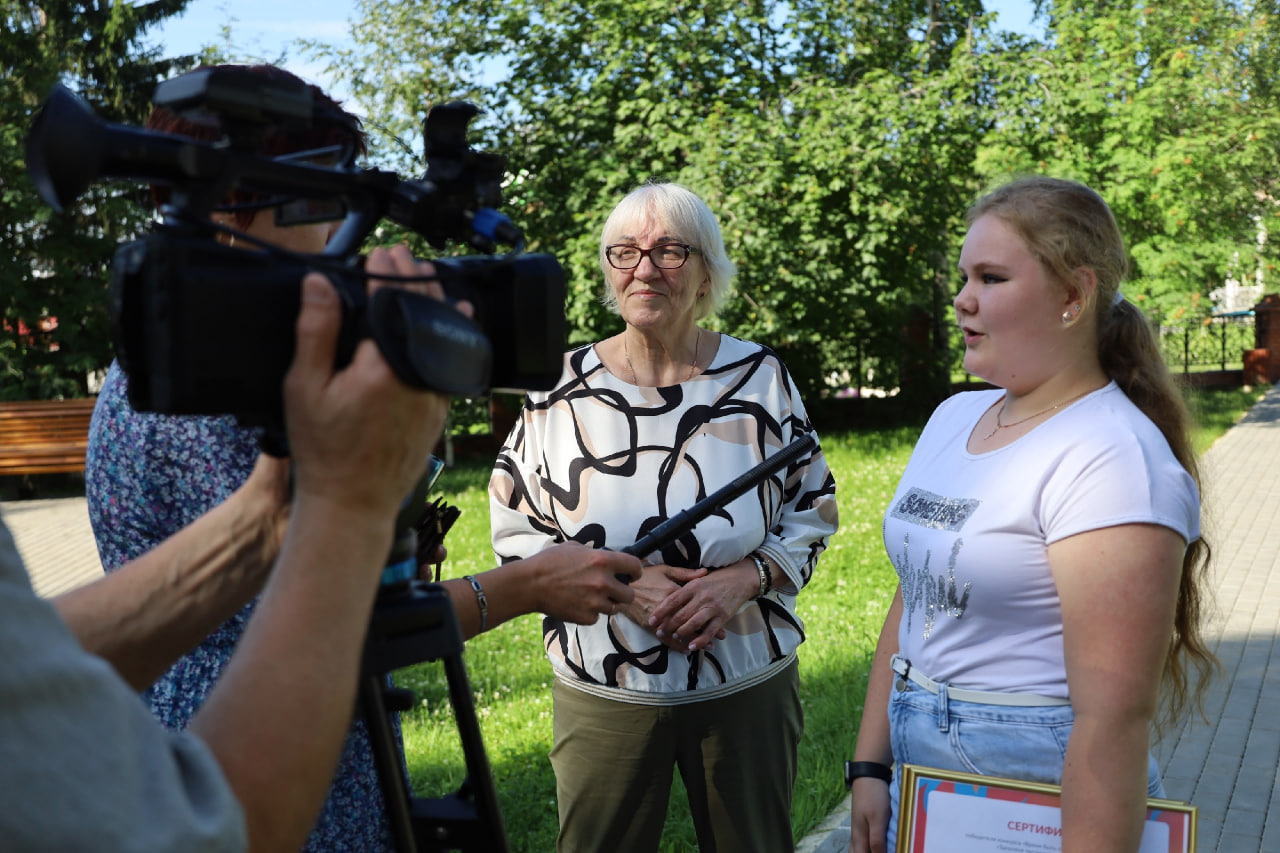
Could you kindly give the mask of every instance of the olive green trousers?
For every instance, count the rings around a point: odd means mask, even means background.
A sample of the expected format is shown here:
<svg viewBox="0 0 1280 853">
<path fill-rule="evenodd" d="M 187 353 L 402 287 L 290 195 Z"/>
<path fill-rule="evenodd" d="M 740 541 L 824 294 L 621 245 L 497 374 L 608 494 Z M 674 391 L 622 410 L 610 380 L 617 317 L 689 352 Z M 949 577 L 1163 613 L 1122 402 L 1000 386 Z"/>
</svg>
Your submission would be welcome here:
<svg viewBox="0 0 1280 853">
<path fill-rule="evenodd" d="M 675 769 L 679 769 L 687 794 L 701 853 L 783 853 L 794 849 L 790 812 L 797 769 L 797 748 L 803 732 L 803 714 L 799 698 L 798 663 L 793 662 L 766 681 L 729 696 L 674 706 L 649 706 L 604 699 L 554 682 L 554 743 L 550 758 L 556 775 L 560 828 L 558 853 L 655 853 L 659 847 Z"/>
</svg>

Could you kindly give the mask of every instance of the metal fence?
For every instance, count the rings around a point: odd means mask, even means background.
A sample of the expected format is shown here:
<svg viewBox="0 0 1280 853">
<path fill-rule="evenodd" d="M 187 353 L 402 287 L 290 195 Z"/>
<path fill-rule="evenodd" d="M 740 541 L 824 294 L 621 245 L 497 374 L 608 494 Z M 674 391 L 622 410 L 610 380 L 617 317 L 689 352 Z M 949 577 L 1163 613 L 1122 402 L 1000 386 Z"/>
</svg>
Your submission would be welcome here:
<svg viewBox="0 0 1280 853">
<path fill-rule="evenodd" d="M 1162 323 L 1152 318 L 1152 324 L 1158 335 L 1160 350 L 1169 369 L 1176 374 L 1224 370 L 1239 370 L 1243 368 L 1244 352 L 1255 348 L 1255 318 L 1252 310 L 1214 314 L 1206 317 L 1188 318 L 1184 321 Z M 949 330 L 952 382 L 974 379 L 963 367 L 964 346 L 958 330 L 953 323 Z"/>
<path fill-rule="evenodd" d="M 1187 319 L 1181 323 L 1159 325 L 1159 335 L 1161 351 L 1170 369 L 1177 374 L 1208 370 L 1229 370 L 1243 368 L 1243 351 L 1255 348 L 1254 311 L 1240 311 Z"/>
</svg>

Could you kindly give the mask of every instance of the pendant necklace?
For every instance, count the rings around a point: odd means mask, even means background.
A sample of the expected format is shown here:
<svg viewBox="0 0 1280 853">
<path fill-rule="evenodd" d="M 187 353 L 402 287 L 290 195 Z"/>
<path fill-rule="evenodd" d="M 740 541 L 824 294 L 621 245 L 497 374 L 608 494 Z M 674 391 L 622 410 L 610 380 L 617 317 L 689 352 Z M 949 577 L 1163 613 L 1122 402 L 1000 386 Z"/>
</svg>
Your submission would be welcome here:
<svg viewBox="0 0 1280 853">
<path fill-rule="evenodd" d="M 686 382 L 692 379 L 698 363 L 701 330 L 699 328 L 695 342 L 693 361 L 690 367 L 689 373 L 685 380 Z M 624 357 L 631 376 L 632 384 L 638 386 L 638 381 L 629 356 L 629 349 L 625 332 L 624 335 Z"/>
<path fill-rule="evenodd" d="M 1002 423 L 1001 418 L 1007 404 L 1007 392 L 1005 395 L 1001 406 L 996 415 L 996 425 L 990 432 L 985 435 L 983 440 L 989 440 L 1000 430 L 1014 427 L 1058 409 L 1075 401 L 1090 393 L 1093 389 L 1085 391 L 1059 403 L 1016 421 L 1008 424 Z"/>
</svg>

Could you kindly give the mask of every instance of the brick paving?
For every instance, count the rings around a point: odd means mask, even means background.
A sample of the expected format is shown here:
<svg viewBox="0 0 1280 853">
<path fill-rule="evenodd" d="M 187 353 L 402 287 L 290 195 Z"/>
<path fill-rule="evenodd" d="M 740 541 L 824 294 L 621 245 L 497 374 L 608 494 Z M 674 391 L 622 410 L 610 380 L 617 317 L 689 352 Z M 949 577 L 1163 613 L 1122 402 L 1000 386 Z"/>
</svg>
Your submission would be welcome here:
<svg viewBox="0 0 1280 853">
<path fill-rule="evenodd" d="M 36 592 L 45 596 L 56 595 L 101 576 L 102 570 L 88 518 L 85 500 L 82 496 L 8 501 L 0 502 L 0 516 L 13 535 L 18 549 L 24 560 Z"/>
<path fill-rule="evenodd" d="M 1276 524 L 1280 500 L 1280 385 L 1272 390 L 1205 454 L 1206 534 L 1213 549 L 1215 609 L 1208 634 L 1223 670 L 1212 685 L 1204 703 L 1208 722 L 1192 719 L 1179 731 L 1169 733 L 1156 749 L 1170 797 L 1191 802 L 1199 808 L 1198 853 L 1280 852 L 1280 710 L 1280 558 L 1280 525 Z"/>
<path fill-rule="evenodd" d="M 1207 634 L 1223 668 L 1206 696 L 1207 723 L 1194 718 L 1177 731 L 1169 732 L 1156 748 L 1169 796 L 1198 806 L 1198 853 L 1280 853 L 1280 570 L 1280 389 L 1277 385 L 1205 454 L 1206 534 L 1212 546 L 1214 606 Z M 39 594 L 54 595 L 101 575 L 83 497 L 0 502 L 0 514 L 12 532 Z M 798 853 L 839 853 L 847 848 L 849 800 L 845 799 L 824 824 L 798 844 Z"/>
</svg>

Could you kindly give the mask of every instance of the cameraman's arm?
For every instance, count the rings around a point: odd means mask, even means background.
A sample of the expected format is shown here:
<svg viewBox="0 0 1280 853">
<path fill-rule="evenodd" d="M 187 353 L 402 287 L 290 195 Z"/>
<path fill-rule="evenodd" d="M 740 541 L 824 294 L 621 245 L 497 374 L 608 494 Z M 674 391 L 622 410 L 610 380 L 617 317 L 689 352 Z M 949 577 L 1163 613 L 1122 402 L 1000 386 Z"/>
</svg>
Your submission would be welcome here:
<svg viewBox="0 0 1280 853">
<path fill-rule="evenodd" d="M 261 590 L 283 539 L 288 512 L 288 461 L 262 456 L 248 481 L 225 501 L 145 554 L 94 582 L 57 597 L 52 601 L 86 650 L 107 660 L 136 691 L 146 688 L 180 656 L 187 653 Z"/>
<path fill-rule="evenodd" d="M 451 579 L 440 584 L 449 596 L 465 639 L 482 632 L 481 593 L 484 599 L 483 630 L 487 630 L 518 616 L 535 612 L 581 624 L 593 624 L 601 613 L 612 614 L 635 597 L 631 588 L 616 577 L 620 575 L 636 579 L 640 576 L 641 564 L 638 558 L 623 553 L 593 548 L 575 543 L 562 543 L 521 560 L 516 560 L 475 576 L 482 589 L 478 593 L 467 579 Z"/>
<path fill-rule="evenodd" d="M 374 597 L 391 543 L 396 511 L 421 474 L 448 412 L 447 398 L 406 388 L 395 378 L 370 340 L 361 342 L 350 365 L 336 374 L 331 371 L 341 312 L 335 291 L 314 274 L 305 281 L 303 308 L 299 316 L 297 354 L 285 383 L 288 436 L 296 473 L 292 513 L 280 557 L 229 665 L 189 727 L 210 745 L 245 810 L 251 844 L 255 849 L 298 849 L 312 826 L 330 783 L 355 706 L 357 678 Z M 372 272 L 411 273 L 417 268 L 406 250 L 374 250 L 366 267 Z"/>
</svg>

